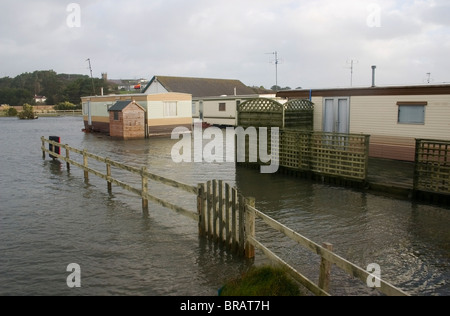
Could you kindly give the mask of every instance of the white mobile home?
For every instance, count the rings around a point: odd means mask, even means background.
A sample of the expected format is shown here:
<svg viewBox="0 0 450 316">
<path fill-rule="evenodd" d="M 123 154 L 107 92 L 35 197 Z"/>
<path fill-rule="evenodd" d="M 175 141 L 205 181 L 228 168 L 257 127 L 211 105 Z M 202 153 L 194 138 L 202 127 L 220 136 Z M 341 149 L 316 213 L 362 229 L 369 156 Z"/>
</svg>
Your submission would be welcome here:
<svg viewBox="0 0 450 316">
<path fill-rule="evenodd" d="M 215 97 L 193 98 L 193 118 L 202 120 L 207 124 L 219 126 L 237 126 L 237 111 L 240 104 L 249 100 L 259 98 L 265 98 L 275 100 L 283 104 L 287 101 L 282 98 L 277 98 L 275 94 L 270 95 L 259 95 L 237 96 L 223 96 Z"/>
<path fill-rule="evenodd" d="M 385 87 L 309 90 L 287 91 L 278 92 L 277 96 L 290 99 L 310 99 L 315 104 L 314 125 L 317 131 L 344 133 L 361 133 L 371 135 L 370 156 L 375 157 L 409 161 L 415 161 L 415 139 L 427 139 L 450 140 L 450 85 L 422 85 L 420 86 Z"/>
<path fill-rule="evenodd" d="M 169 134 L 177 127 L 186 127 L 191 128 L 192 124 L 192 96 L 188 94 L 176 93 L 159 94 L 147 95 L 141 94 L 98 96 L 90 97 L 83 97 L 82 100 L 85 129 L 89 131 L 108 133 L 110 132 L 110 115 L 109 111 L 118 101 L 127 101 L 134 102 L 145 110 L 145 123 L 147 136 Z"/>
</svg>

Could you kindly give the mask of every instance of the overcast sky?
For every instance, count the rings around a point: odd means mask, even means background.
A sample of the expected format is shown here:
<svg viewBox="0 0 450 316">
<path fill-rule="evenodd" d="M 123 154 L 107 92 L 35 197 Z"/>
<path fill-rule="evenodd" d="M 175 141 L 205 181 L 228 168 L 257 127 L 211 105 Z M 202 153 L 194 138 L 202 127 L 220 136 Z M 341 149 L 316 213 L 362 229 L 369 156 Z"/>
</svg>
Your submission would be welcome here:
<svg viewBox="0 0 450 316">
<path fill-rule="evenodd" d="M 89 74 L 86 58 L 91 58 L 94 76 L 100 77 L 102 72 L 107 72 L 110 79 L 129 78 L 149 78 L 158 75 L 238 79 L 249 85 L 270 87 L 275 84 L 275 72 L 274 55 L 268 54 L 277 51 L 280 59 L 278 80 L 280 86 L 311 88 L 350 87 L 350 61 L 355 59 L 354 74 L 354 86 L 369 86 L 371 82 L 371 65 L 377 65 L 377 85 L 424 84 L 429 72 L 433 83 L 450 82 L 450 0 L 338 0 L 158 0 L 138 0 L 128 1 L 106 0 L 81 0 L 76 2 L 81 10 L 69 5 L 72 1 L 50 0 L 0 0 L 0 77 L 9 76 L 13 77 L 24 72 L 52 69 L 59 73 L 74 73 Z"/>
</svg>

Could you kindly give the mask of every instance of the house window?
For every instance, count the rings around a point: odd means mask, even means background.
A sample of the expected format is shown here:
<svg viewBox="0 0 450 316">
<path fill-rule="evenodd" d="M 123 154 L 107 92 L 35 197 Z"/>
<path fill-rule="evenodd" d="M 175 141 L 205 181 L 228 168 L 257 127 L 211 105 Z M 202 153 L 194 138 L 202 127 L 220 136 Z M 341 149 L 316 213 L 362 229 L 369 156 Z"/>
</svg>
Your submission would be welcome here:
<svg viewBox="0 0 450 316">
<path fill-rule="evenodd" d="M 197 109 L 196 102 L 192 102 L 192 115 L 195 116 L 197 115 Z"/>
<path fill-rule="evenodd" d="M 226 110 L 226 103 L 219 103 L 219 112 L 225 112 Z"/>
<path fill-rule="evenodd" d="M 427 106 L 427 102 L 414 103 L 400 102 L 398 104 L 399 109 L 398 110 L 398 124 L 425 124 L 425 107 Z"/>
<path fill-rule="evenodd" d="M 119 121 L 119 112 L 114 112 L 114 121 Z"/>
<path fill-rule="evenodd" d="M 164 102 L 164 117 L 175 117 L 178 115 L 177 112 L 177 102 Z"/>
</svg>

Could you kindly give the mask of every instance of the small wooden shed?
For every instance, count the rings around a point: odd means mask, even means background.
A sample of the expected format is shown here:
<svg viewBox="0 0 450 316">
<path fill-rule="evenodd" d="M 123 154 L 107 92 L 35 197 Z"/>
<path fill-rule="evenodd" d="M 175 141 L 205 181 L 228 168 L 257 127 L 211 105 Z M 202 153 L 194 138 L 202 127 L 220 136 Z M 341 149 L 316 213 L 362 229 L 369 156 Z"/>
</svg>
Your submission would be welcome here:
<svg viewBox="0 0 450 316">
<path fill-rule="evenodd" d="M 145 116 L 146 112 L 145 109 L 134 101 L 118 101 L 109 109 L 110 127 L 110 136 L 127 140 L 130 139 L 142 139 L 146 137 L 146 131 L 145 133 L 146 125 Z"/>
</svg>

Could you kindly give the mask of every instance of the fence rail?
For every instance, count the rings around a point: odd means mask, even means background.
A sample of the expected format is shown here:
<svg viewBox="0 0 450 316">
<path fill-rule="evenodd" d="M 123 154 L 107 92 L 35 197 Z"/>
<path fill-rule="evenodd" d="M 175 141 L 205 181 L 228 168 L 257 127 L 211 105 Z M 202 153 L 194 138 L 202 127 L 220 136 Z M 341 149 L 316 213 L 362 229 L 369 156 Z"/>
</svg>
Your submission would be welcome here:
<svg viewBox="0 0 450 316">
<path fill-rule="evenodd" d="M 296 271 L 292 275 L 300 280 L 299 281 L 313 293 L 317 295 L 325 295 L 329 290 L 330 266 L 325 263 L 333 264 L 351 276 L 357 278 L 366 283 L 368 279 L 373 277 L 370 273 L 341 257 L 332 252 L 332 244 L 326 243 L 322 246 L 301 235 L 261 212 L 252 206 L 247 205 L 247 209 L 255 214 L 256 217 L 262 219 L 266 224 L 312 252 L 318 255 L 322 258 L 319 280 L 319 285 L 317 285 Z M 389 296 L 408 296 L 405 292 L 382 280 L 379 280 L 381 287 L 378 289 L 383 293 Z M 252 236 L 250 242 L 255 246 L 287 268 L 292 273 L 292 268 L 263 246 Z"/>
<path fill-rule="evenodd" d="M 148 172 L 146 168 L 138 168 L 130 166 L 87 152 L 87 150 L 81 150 L 43 138 L 41 137 L 43 157 L 45 159 L 46 152 L 51 156 L 66 161 L 68 170 L 73 165 L 83 170 L 85 180 L 89 180 L 89 173 L 91 173 L 107 182 L 109 193 L 112 189 L 112 184 L 116 185 L 130 192 L 142 197 L 143 212 L 148 213 L 148 201 L 151 201 L 164 207 L 197 221 L 199 220 L 198 214 L 154 196 L 148 193 L 148 181 L 151 180 L 194 194 L 198 194 L 198 188 L 153 174 Z M 142 187 L 138 189 L 132 186 L 112 177 L 112 166 L 139 176 L 142 178 Z M 106 173 L 94 169 L 89 167 L 89 158 L 101 163 L 105 164 Z M 80 154 L 83 158 L 83 164 L 77 162 L 71 159 L 70 153 Z M 66 152 L 66 156 L 56 153 L 55 148 L 63 148 Z M 45 146 L 46 142 L 50 145 L 48 150 Z"/>
<path fill-rule="evenodd" d="M 330 296 L 329 291 L 331 268 L 333 264 L 338 267 L 352 277 L 358 278 L 364 282 L 373 277 L 370 273 L 352 263 L 333 253 L 333 248 L 331 244 L 326 243 L 321 246 L 280 223 L 255 208 L 255 198 L 245 198 L 237 189 L 222 181 L 213 180 L 195 187 L 156 175 L 148 172 L 146 168 L 138 168 L 130 166 L 81 150 L 49 140 L 42 137 L 42 150 L 44 160 L 47 153 L 52 157 L 66 161 L 68 170 L 72 164 L 84 170 L 85 180 L 89 180 L 89 172 L 106 181 L 110 193 L 114 184 L 141 197 L 143 212 L 148 214 L 148 200 L 187 217 L 197 222 L 200 236 L 208 237 L 218 243 L 235 252 L 248 258 L 255 258 L 255 249 L 259 249 L 269 258 L 285 268 L 288 273 L 314 294 L 320 296 Z M 287 263 L 256 239 L 256 218 L 260 219 L 270 227 L 283 234 L 311 252 L 321 257 L 319 281 L 317 285 Z M 174 188 L 179 189 L 197 196 L 197 214 L 150 194 L 148 184 L 149 179 Z M 139 189 L 112 177 L 111 166 L 142 177 L 142 185 Z M 405 292 L 380 279 L 380 286 L 379 290 L 383 293 L 390 296 L 408 296 Z M 89 167 L 89 158 L 105 164 L 106 174 Z M 79 155 L 83 158 L 83 163 L 78 163 L 70 158 L 72 152 Z M 65 156 L 60 154 L 58 148 L 66 149 Z M 48 143 L 50 148 L 45 148 Z"/>
</svg>

